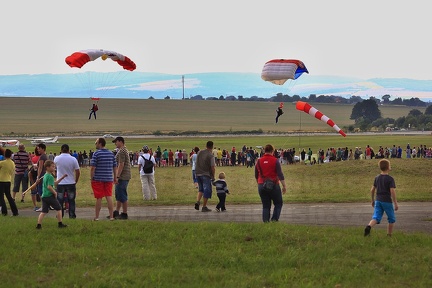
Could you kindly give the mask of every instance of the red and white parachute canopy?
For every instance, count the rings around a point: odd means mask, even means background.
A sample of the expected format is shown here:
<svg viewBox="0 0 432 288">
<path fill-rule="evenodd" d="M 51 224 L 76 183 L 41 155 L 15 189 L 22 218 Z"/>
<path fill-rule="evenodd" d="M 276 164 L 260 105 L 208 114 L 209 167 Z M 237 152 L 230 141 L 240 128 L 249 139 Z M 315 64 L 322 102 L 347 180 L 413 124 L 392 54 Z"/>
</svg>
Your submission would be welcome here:
<svg viewBox="0 0 432 288">
<path fill-rule="evenodd" d="M 332 120 L 315 108 L 308 103 L 300 101 L 297 101 L 296 105 L 296 109 L 302 111 L 303 111 L 326 123 L 333 128 L 341 135 L 346 138 L 346 135 L 343 130 L 340 129 Z"/>
<path fill-rule="evenodd" d="M 90 98 L 94 104 L 98 104 L 98 103 L 101 98 L 99 97 L 90 97 Z"/>
<path fill-rule="evenodd" d="M 100 49 L 89 49 L 87 50 L 83 50 L 76 52 L 69 56 L 65 58 L 65 62 L 71 67 L 80 68 L 90 61 L 94 61 L 100 57 L 102 60 L 106 60 L 108 58 L 116 62 L 126 70 L 131 71 L 136 70 L 136 64 L 132 60 L 125 56 L 117 52 Z"/>
<path fill-rule="evenodd" d="M 301 76 L 304 73 L 309 73 L 306 67 L 302 61 L 293 59 L 274 59 L 266 62 L 262 70 L 261 78 L 266 81 L 268 81 L 278 85 L 283 85 L 286 81 L 290 79 L 294 80 Z"/>
</svg>

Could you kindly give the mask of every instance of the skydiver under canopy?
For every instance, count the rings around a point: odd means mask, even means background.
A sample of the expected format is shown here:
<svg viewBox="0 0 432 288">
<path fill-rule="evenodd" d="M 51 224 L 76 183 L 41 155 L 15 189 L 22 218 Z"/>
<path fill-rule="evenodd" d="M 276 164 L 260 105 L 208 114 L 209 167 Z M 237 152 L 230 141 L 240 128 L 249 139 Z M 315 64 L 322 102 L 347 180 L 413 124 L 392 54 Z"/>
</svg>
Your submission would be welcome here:
<svg viewBox="0 0 432 288">
<path fill-rule="evenodd" d="M 275 120 L 277 124 L 278 122 L 278 118 L 284 113 L 282 109 L 283 107 L 283 103 L 280 103 L 280 104 L 276 111 L 277 113 L 276 119 Z"/>
<path fill-rule="evenodd" d="M 92 108 L 90 110 L 89 120 L 90 120 L 93 113 L 94 116 L 95 121 L 96 119 L 96 111 L 98 111 L 98 105 L 94 103 L 93 102 Z"/>
</svg>

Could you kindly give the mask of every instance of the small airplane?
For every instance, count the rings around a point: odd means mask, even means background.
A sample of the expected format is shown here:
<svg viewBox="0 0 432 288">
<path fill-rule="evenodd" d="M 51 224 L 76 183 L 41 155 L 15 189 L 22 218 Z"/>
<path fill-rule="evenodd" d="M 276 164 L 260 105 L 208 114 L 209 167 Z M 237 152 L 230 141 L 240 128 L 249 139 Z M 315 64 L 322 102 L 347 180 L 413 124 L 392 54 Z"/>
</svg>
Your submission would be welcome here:
<svg viewBox="0 0 432 288">
<path fill-rule="evenodd" d="M 19 146 L 20 144 L 19 140 L 12 139 L 9 139 L 5 140 L 0 140 L 0 147 L 15 146 Z"/>
<path fill-rule="evenodd" d="M 33 145 L 37 145 L 42 143 L 45 144 L 53 144 L 58 143 L 58 136 L 53 137 L 55 138 L 33 138 L 28 140 L 32 140 L 31 141 L 32 146 Z"/>
</svg>

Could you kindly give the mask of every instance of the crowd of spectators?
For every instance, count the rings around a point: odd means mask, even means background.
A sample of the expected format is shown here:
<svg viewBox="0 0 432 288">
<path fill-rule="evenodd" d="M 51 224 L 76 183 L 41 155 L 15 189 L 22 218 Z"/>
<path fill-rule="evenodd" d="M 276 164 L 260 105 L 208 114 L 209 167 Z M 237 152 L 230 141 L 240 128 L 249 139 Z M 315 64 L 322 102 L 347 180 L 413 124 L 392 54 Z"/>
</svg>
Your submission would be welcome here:
<svg viewBox="0 0 432 288">
<path fill-rule="evenodd" d="M 297 163 L 316 164 L 320 164 L 334 161 L 363 160 L 387 158 L 432 158 L 432 148 L 425 145 L 412 146 L 408 143 L 404 148 L 399 145 L 387 146 L 380 146 L 376 149 L 368 145 L 362 149 L 362 147 L 349 148 L 347 147 L 332 147 L 325 149 L 318 149 L 318 151 L 312 151 L 311 148 L 303 149 L 299 152 L 294 148 L 280 148 L 275 151 L 275 156 L 279 159 L 280 163 L 288 165 Z M 239 150 L 234 147 L 227 149 L 219 147 L 215 147 L 212 152 L 217 166 L 245 166 L 248 168 L 253 167 L 258 159 L 263 155 L 263 150 L 261 146 L 254 147 L 244 145 Z M 193 148 L 188 152 L 184 149 L 162 149 L 158 146 L 154 150 L 150 147 L 150 151 L 155 158 L 158 167 L 174 167 L 191 166 L 191 157 L 195 152 Z M 85 150 L 83 152 L 79 151 L 71 151 L 71 155 L 77 159 L 80 167 L 85 167 L 89 165 L 93 152 L 91 149 L 88 154 Z M 129 154 L 132 167 L 138 165 L 138 159 L 143 153 L 142 149 L 139 151 L 130 151 Z M 56 153 L 50 152 L 48 156 L 49 160 L 54 160 Z M 31 157 L 35 156 L 30 153 Z"/>
</svg>

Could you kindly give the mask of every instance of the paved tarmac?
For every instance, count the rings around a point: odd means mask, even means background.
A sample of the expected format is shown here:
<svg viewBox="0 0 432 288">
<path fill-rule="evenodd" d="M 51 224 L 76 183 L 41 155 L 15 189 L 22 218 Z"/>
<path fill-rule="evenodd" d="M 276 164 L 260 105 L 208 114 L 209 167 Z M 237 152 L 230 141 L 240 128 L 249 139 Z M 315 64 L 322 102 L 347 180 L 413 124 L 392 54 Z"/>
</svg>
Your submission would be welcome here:
<svg viewBox="0 0 432 288">
<path fill-rule="evenodd" d="M 373 212 L 373 208 L 370 203 L 316 203 L 312 204 L 284 204 L 279 222 L 294 224 L 325 226 L 354 227 L 358 227 L 362 229 L 370 220 Z M 261 205 L 257 204 L 249 205 L 227 205 L 227 212 L 216 212 L 213 206 L 208 207 L 214 210 L 210 212 L 203 212 L 195 210 L 192 202 L 190 206 L 150 206 L 128 207 L 129 220 L 139 220 L 181 222 L 230 222 L 245 223 L 262 222 L 261 213 Z M 428 202 L 399 202 L 399 209 L 396 213 L 397 221 L 395 229 L 407 232 L 421 232 L 432 234 L 432 203 Z M 77 218 L 93 220 L 94 216 L 94 207 L 88 207 L 86 208 L 77 208 L 76 212 Z M 19 209 L 20 217 L 37 217 L 39 213 L 28 209 Z M 106 204 L 104 201 L 100 216 L 100 221 L 109 221 L 104 217 L 108 214 Z M 382 223 L 376 226 L 377 229 L 386 229 L 387 223 L 385 215 Z M 50 211 L 47 217 L 55 217 L 54 211 Z M 65 223 L 70 221 L 66 216 Z"/>
</svg>

